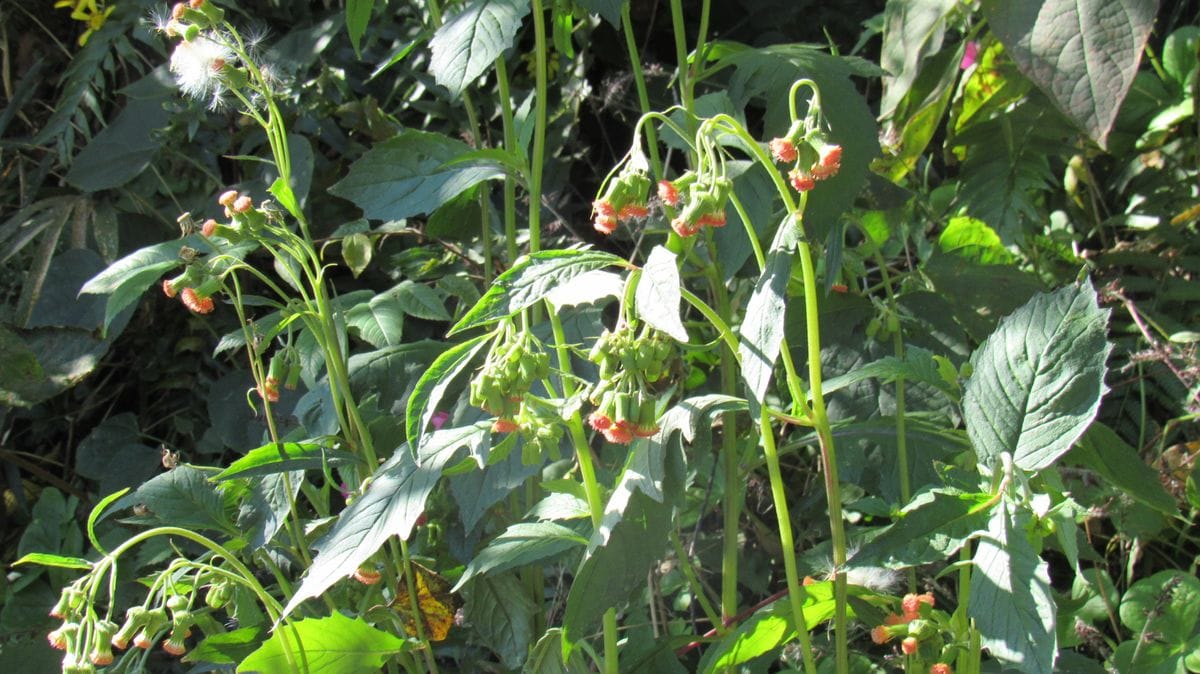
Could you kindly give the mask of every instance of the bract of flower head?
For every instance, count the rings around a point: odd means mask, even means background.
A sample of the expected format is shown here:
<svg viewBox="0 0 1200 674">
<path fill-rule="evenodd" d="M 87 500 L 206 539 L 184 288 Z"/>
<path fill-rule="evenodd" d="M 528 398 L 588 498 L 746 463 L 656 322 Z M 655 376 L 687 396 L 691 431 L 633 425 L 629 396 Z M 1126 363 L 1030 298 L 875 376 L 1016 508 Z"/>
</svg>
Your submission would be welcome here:
<svg viewBox="0 0 1200 674">
<path fill-rule="evenodd" d="M 177 44 L 170 58 L 169 67 L 175 78 L 177 84 L 184 94 L 195 99 L 215 99 L 224 89 L 221 77 L 222 67 L 235 56 L 230 48 L 206 35 L 202 34 L 191 40 L 183 40 Z"/>
</svg>

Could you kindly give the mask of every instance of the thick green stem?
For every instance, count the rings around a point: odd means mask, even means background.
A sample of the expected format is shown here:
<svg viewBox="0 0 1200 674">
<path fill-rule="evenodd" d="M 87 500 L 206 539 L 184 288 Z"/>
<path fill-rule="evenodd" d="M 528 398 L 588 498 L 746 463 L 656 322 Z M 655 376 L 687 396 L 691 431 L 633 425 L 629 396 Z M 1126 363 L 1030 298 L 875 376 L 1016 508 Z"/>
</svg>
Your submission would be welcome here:
<svg viewBox="0 0 1200 674">
<path fill-rule="evenodd" d="M 819 320 L 818 289 L 810 245 L 803 240 L 798 243 L 798 255 L 801 261 L 804 289 L 812 422 L 818 435 L 823 466 L 832 542 L 835 577 L 835 646 L 837 673 L 844 674 L 848 673 L 847 596 L 845 567 L 846 557 L 846 540 L 843 521 L 836 452 L 822 392 L 821 354 Z"/>
<path fill-rule="evenodd" d="M 642 115 L 651 111 L 649 98 L 640 57 L 637 48 L 630 15 L 630 3 L 624 1 L 621 6 L 621 24 L 638 96 L 640 110 Z M 657 179 L 665 179 L 663 166 L 660 158 L 656 133 L 652 125 L 645 125 L 646 138 L 652 169 Z"/>
<path fill-rule="evenodd" d="M 507 68 L 503 57 L 496 60 L 496 70 L 501 107 L 504 142 L 506 151 L 523 155 L 519 150 L 514 118 Z M 504 225 L 507 259 L 509 266 L 516 260 L 518 253 L 516 227 L 516 177 L 506 172 L 504 182 Z"/>
<path fill-rule="evenodd" d="M 794 543 L 787 500 L 773 431 L 768 414 L 764 409 L 761 414 L 759 422 L 762 444 L 769 474 L 773 501 L 776 511 L 780 541 L 783 551 L 786 578 L 790 605 L 801 644 L 806 674 L 813 674 L 817 671 L 809 632 L 803 610 L 803 605 L 806 594 L 801 585 L 797 569 Z"/>
<path fill-rule="evenodd" d="M 529 222 L 530 252 L 537 252 L 541 246 L 541 209 L 542 183 L 545 155 L 547 112 L 547 47 L 545 20 L 542 0 L 531 0 L 535 40 L 535 122 L 529 180 L 530 201 Z"/>
</svg>

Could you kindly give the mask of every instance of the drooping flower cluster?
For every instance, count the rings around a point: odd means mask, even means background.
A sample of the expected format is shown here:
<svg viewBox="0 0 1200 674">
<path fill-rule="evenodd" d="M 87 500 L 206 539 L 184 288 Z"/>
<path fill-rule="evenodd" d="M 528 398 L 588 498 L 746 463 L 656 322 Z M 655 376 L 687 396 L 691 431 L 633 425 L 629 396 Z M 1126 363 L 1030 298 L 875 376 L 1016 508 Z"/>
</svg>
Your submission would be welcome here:
<svg viewBox="0 0 1200 674">
<path fill-rule="evenodd" d="M 470 387 L 470 403 L 497 417 L 492 428 L 494 432 L 510 433 L 519 430 L 518 417 L 521 413 L 524 401 L 533 383 L 549 376 L 549 355 L 542 350 L 537 340 L 527 333 L 518 333 L 513 330 L 506 330 L 504 339 L 491 350 L 483 368 L 472 381 Z"/>
<path fill-rule="evenodd" d="M 773 160 L 785 164 L 793 164 L 788 173 L 789 184 L 798 192 L 806 192 L 814 188 L 817 182 L 834 176 L 840 171 L 842 152 L 841 146 L 828 141 L 823 133 L 812 125 L 809 120 L 795 120 L 785 136 L 772 139 L 768 144 Z"/>
<path fill-rule="evenodd" d="M 649 214 L 648 201 L 648 193 L 652 181 L 645 170 L 630 163 L 616 177 L 609 182 L 603 194 L 593 202 L 594 228 L 599 232 L 606 235 L 613 233 L 622 222 L 644 218 Z"/>
<path fill-rule="evenodd" d="M 589 399 L 597 408 L 588 418 L 589 424 L 611 442 L 618 444 L 628 444 L 636 437 L 649 437 L 658 432 L 658 405 L 660 396 L 651 390 L 651 386 L 663 380 L 671 370 L 675 356 L 673 343 L 665 335 L 648 329 L 638 335 L 626 325 L 614 331 L 607 331 L 599 337 L 588 357 L 599 366 L 598 382 L 590 392 Z"/>
<path fill-rule="evenodd" d="M 723 227 L 726 223 L 725 210 L 732 192 L 732 182 L 724 176 L 710 173 L 702 175 L 690 171 L 673 181 L 659 181 L 659 195 L 664 204 L 678 208 L 678 214 L 671 222 L 672 229 L 681 237 L 692 237 L 706 227 Z"/>
</svg>

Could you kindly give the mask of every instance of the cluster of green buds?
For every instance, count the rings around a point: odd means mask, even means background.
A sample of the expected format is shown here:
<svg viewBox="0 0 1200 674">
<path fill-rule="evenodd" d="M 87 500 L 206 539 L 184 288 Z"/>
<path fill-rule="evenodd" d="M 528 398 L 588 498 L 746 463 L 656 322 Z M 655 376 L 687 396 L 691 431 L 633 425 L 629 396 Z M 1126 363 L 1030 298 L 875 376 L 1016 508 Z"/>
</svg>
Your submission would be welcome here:
<svg viewBox="0 0 1200 674">
<path fill-rule="evenodd" d="M 522 462 L 527 465 L 539 464 L 546 457 L 556 461 L 559 457 L 559 451 L 563 430 L 563 425 L 560 413 L 560 406 L 533 396 L 526 396 L 517 420 L 524 443 L 522 447 Z"/>
<path fill-rule="evenodd" d="M 590 391 L 589 399 L 597 408 L 589 417 L 589 424 L 611 442 L 626 445 L 636 437 L 650 437 L 658 431 L 658 394 L 652 392 L 650 387 L 665 380 L 670 373 L 675 354 L 673 342 L 666 336 L 648 328 L 638 335 L 626 324 L 613 331 L 607 331 L 601 335 L 589 353 L 589 359 L 598 365 L 599 373 L 598 383 Z"/>
<path fill-rule="evenodd" d="M 181 37 L 186 41 L 195 40 L 203 31 L 220 25 L 224 19 L 224 11 L 208 0 L 190 0 L 186 2 L 177 2 L 171 9 L 170 20 L 164 29 L 169 37 Z"/>
<path fill-rule="evenodd" d="M 47 635 L 49 646 L 66 652 L 61 666 L 64 672 L 94 672 L 96 666 L 104 666 L 112 663 L 114 658 L 108 642 L 118 627 L 108 620 L 98 620 L 88 608 L 85 592 L 75 584 L 63 590 L 49 615 L 64 622 Z"/>
<path fill-rule="evenodd" d="M 281 384 L 287 390 L 293 390 L 297 387 L 302 371 L 299 355 L 294 347 L 285 347 L 273 355 L 269 362 L 267 374 L 264 381 L 256 385 L 255 389 L 259 397 L 271 403 L 279 402 Z"/>
<path fill-rule="evenodd" d="M 163 280 L 161 287 L 166 296 L 173 299 L 178 297 L 185 306 L 194 313 L 201 314 L 211 313 L 215 306 L 212 298 L 222 287 L 221 279 L 210 272 L 206 264 L 198 258 L 197 252 L 193 249 L 185 246 L 180 250 L 180 258 L 186 263 L 183 272 L 175 277 Z"/>
<path fill-rule="evenodd" d="M 506 333 L 506 339 L 491 350 L 482 369 L 470 384 L 470 403 L 497 417 L 492 427 L 494 432 L 510 433 L 519 429 L 518 418 L 521 414 L 524 400 L 534 382 L 548 377 L 550 370 L 549 354 L 542 350 L 537 340 L 527 333 L 516 335 L 511 330 Z"/>
<path fill-rule="evenodd" d="M 842 150 L 841 146 L 830 142 L 823 133 L 807 120 L 794 120 L 785 136 L 772 139 L 769 144 L 773 159 L 777 162 L 794 165 L 788 173 L 789 181 L 794 189 L 802 193 L 813 189 L 818 181 L 833 177 L 840 169 Z"/>
<path fill-rule="evenodd" d="M 681 237 L 695 236 L 703 227 L 723 227 L 726 223 L 725 210 L 732 191 L 732 182 L 724 176 L 715 174 L 701 175 L 690 171 L 673 181 L 663 180 L 658 183 L 658 196 L 665 205 L 678 208 L 678 214 L 671 222 L 672 229 Z"/>
<path fill-rule="evenodd" d="M 652 181 L 645 168 L 637 166 L 632 162 L 625 166 L 615 178 L 609 181 L 603 195 L 593 202 L 594 228 L 599 232 L 606 235 L 613 233 L 621 222 L 644 218 L 649 214 L 648 203 L 648 194 Z"/>
</svg>

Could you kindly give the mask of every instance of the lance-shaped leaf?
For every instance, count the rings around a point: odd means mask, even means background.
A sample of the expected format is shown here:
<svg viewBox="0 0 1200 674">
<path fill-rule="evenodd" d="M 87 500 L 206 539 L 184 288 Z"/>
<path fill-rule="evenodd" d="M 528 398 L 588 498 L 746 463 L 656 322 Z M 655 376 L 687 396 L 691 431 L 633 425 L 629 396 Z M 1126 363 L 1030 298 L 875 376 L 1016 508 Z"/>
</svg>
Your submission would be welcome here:
<svg viewBox="0 0 1200 674">
<path fill-rule="evenodd" d="M 904 508 L 896 521 L 859 550 L 850 561 L 851 566 L 883 566 L 891 568 L 902 568 L 943 560 L 958 551 L 967 540 L 988 527 L 989 511 L 986 505 L 989 494 L 970 494 L 947 488 L 932 490 L 919 494 Z"/>
<path fill-rule="evenodd" d="M 772 651 L 798 637 L 790 600 L 786 596 L 761 609 L 715 644 L 706 652 L 698 670 L 705 673 L 724 672 Z M 826 581 L 804 587 L 806 596 L 802 609 L 807 629 L 811 630 L 821 623 L 832 618 L 836 608 L 832 582 Z"/>
<path fill-rule="evenodd" d="M 974 570 L 971 577 L 968 615 L 975 620 L 982 637 L 982 645 L 997 659 L 1017 666 L 1020 671 L 1032 674 L 1051 674 L 1057 653 L 1057 640 L 1055 628 L 1056 611 L 1046 563 L 1040 559 L 1026 535 L 1030 517 L 1026 511 L 1014 512 L 1005 504 L 993 511 L 987 534 L 981 538 L 973 558 Z"/>
<path fill-rule="evenodd" d="M 270 443 L 254 449 L 212 478 L 217 481 L 239 478 L 253 477 L 306 469 L 320 469 L 325 465 L 334 465 L 361 462 L 354 454 L 346 451 L 327 447 L 319 443 L 307 442 L 303 443 Z"/>
<path fill-rule="evenodd" d="M 680 317 L 680 306 L 681 298 L 680 279 L 675 254 L 660 246 L 656 246 L 651 252 L 644 266 L 635 293 L 635 304 L 639 317 L 653 327 L 669 335 L 678 341 L 684 343 L 688 342 L 688 335 Z"/>
<path fill-rule="evenodd" d="M 768 255 L 765 268 L 748 303 L 741 329 L 741 338 L 739 350 L 743 377 L 752 399 L 761 404 L 768 387 L 781 346 L 785 331 L 786 292 L 800 225 L 790 216 L 780 226 Z"/>
<path fill-rule="evenodd" d="M 982 8 L 991 28 L 1023 73 L 1048 94 L 1058 108 L 1103 147 L 1120 107 L 1131 86 L 1157 11 L 1157 0 L 984 0 Z"/>
<path fill-rule="evenodd" d="M 1028 472 L 1045 468 L 1070 449 L 1095 417 L 1104 391 L 1105 360 L 1111 348 L 1105 337 L 1108 312 L 1097 307 L 1097 296 L 1089 281 L 1081 286 L 1069 286 L 1049 294 L 1039 294 L 1000 322 L 994 333 L 972 354 L 973 371 L 964 393 L 963 406 L 967 432 L 975 447 L 981 465 L 993 465 L 1004 451 L 1012 454 L 1016 466 Z"/>
<path fill-rule="evenodd" d="M 333 529 L 316 544 L 317 553 L 305 577 L 284 610 L 285 616 L 306 599 L 318 596 L 340 579 L 352 573 L 394 535 L 407 539 L 424 509 L 426 501 L 441 474 L 442 468 L 450 462 L 463 446 L 480 439 L 486 430 L 482 428 L 470 428 L 474 432 L 466 433 L 461 429 L 449 429 L 435 433 L 423 448 L 422 459 L 418 465 L 406 444 L 399 447 L 371 478 L 371 482 L 363 494 L 341 513 Z"/>
<path fill-rule="evenodd" d="M 294 671 L 293 663 L 306 662 L 306 671 L 328 674 L 356 674 L 369 671 L 378 671 L 390 655 L 406 649 L 406 642 L 394 635 L 371 626 L 361 619 L 352 619 L 336 612 L 327 617 L 305 619 L 276 629 L 271 637 L 239 664 L 237 672 L 285 672 Z"/>
<path fill-rule="evenodd" d="M 512 525 L 494 539 L 470 561 L 454 589 L 456 591 L 478 574 L 496 573 L 505 570 L 530 564 L 559 554 L 574 547 L 587 545 L 588 541 L 571 528 L 553 522 L 521 523 Z"/>
<path fill-rule="evenodd" d="M 330 193 L 349 200 L 361 208 L 368 219 L 395 220 L 432 212 L 465 190 L 485 180 L 503 177 L 503 172 L 492 166 L 464 163 L 446 164 L 470 149 L 462 142 L 439 134 L 414 130 L 407 130 L 393 138 L 376 145 L 352 165 L 348 175 L 329 189 Z"/>
<path fill-rule="evenodd" d="M 512 267 L 496 278 L 488 290 L 451 330 L 451 334 L 476 326 L 488 324 L 512 315 L 543 299 L 554 289 L 578 275 L 600 268 L 627 264 L 624 259 L 606 252 L 591 250 L 568 249 L 542 251 L 519 259 Z"/>
<path fill-rule="evenodd" d="M 507 48 L 511 47 L 522 20 L 531 7 L 527 0 L 472 0 L 457 14 L 445 22 L 436 32 L 430 42 L 432 52 L 429 68 L 438 84 L 445 86 L 453 97 L 461 95 L 468 85 L 482 75 Z"/>
</svg>

